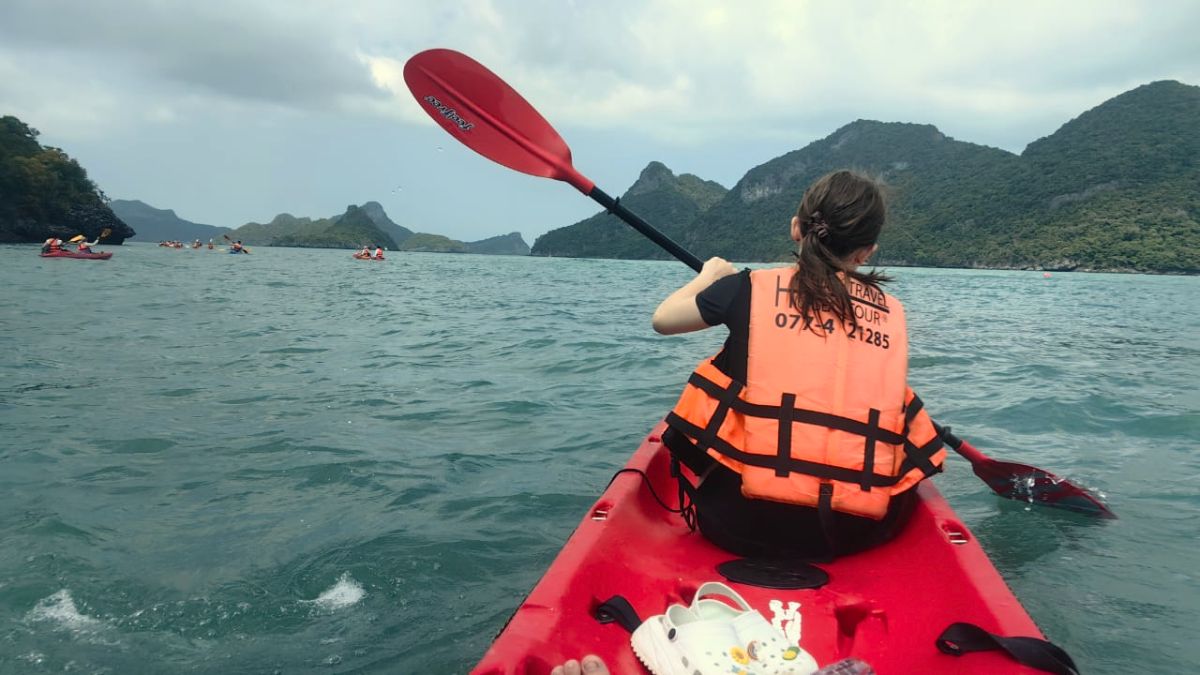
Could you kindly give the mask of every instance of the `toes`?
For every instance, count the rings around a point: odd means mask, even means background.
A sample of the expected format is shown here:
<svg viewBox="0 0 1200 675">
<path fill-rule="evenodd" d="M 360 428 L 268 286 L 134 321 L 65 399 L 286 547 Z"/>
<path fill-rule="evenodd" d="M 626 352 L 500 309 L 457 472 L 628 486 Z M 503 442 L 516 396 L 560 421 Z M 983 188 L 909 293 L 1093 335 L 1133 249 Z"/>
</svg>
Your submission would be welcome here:
<svg viewBox="0 0 1200 675">
<path fill-rule="evenodd" d="M 601 659 L 594 655 L 586 655 L 582 662 L 582 671 L 591 675 L 608 675 L 609 671 Z"/>
</svg>

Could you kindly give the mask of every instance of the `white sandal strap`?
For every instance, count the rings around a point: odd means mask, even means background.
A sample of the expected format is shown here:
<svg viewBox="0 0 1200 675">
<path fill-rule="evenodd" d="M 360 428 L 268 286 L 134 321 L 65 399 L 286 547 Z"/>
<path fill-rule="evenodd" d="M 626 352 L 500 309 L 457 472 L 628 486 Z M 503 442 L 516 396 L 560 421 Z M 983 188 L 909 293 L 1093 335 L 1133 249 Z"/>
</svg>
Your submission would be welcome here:
<svg viewBox="0 0 1200 675">
<path fill-rule="evenodd" d="M 706 582 L 698 588 L 691 605 L 692 610 L 695 611 L 701 598 L 708 596 L 716 596 L 726 598 L 733 601 L 736 606 L 743 612 L 752 611 L 751 607 L 741 596 L 728 586 L 720 582 Z"/>
</svg>

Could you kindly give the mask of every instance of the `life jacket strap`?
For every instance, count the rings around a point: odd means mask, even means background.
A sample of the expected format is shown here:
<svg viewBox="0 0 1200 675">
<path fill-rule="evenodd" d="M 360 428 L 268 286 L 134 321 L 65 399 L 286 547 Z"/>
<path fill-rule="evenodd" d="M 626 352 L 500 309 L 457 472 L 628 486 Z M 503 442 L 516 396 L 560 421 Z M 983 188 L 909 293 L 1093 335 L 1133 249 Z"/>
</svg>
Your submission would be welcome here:
<svg viewBox="0 0 1200 675">
<path fill-rule="evenodd" d="M 836 531 L 832 501 L 834 486 L 830 483 L 822 483 L 819 488 L 817 508 L 820 525 L 831 558 L 837 558 Z"/>
<path fill-rule="evenodd" d="M 789 473 L 782 463 L 790 456 L 792 429 L 791 421 L 795 408 L 795 395 L 791 393 L 786 393 L 781 396 L 781 404 L 779 408 L 777 454 L 779 462 L 775 470 L 776 477 L 786 477 Z"/>
<path fill-rule="evenodd" d="M 709 420 L 707 424 L 695 438 L 697 447 L 702 451 L 712 447 L 719 439 L 718 433 L 726 418 L 730 409 L 741 400 L 737 397 L 743 389 L 743 384 L 735 380 L 730 383 L 729 387 L 717 387 L 716 391 L 709 394 L 718 400 L 718 406 Z"/>
<path fill-rule="evenodd" d="M 792 422 L 824 427 L 866 437 L 874 436 L 878 441 L 895 445 L 903 445 L 904 437 L 900 434 L 850 418 L 833 414 L 799 408 L 794 408 L 787 418 L 783 417 L 779 406 L 754 404 L 738 398 L 729 399 L 728 392 L 733 391 L 740 393 L 744 385 L 736 380 L 732 381 L 727 389 L 697 373 L 693 372 L 687 382 L 724 404 L 728 402 L 729 408 L 745 416 L 784 421 L 788 419 Z M 722 423 L 727 412 L 719 408 L 714 417 L 720 416 Z"/>
<path fill-rule="evenodd" d="M 901 464 L 900 473 L 902 475 L 915 468 L 921 470 L 926 478 L 942 471 L 941 467 L 934 465 L 931 460 L 932 456 L 942 449 L 945 445 L 940 434 L 935 432 L 935 436 L 931 441 L 920 447 L 915 446 L 909 439 L 910 424 L 924 408 L 924 402 L 914 393 L 905 411 L 905 421 L 903 432 L 905 438 L 904 445 L 905 458 Z"/>
<path fill-rule="evenodd" d="M 875 455 L 876 435 L 869 435 L 865 439 L 863 470 L 862 477 L 859 482 L 860 487 L 864 492 L 869 492 L 872 487 L 870 478 L 873 473 L 875 462 Z M 878 428 L 880 419 L 881 411 L 872 408 L 869 412 L 868 425 L 873 428 Z"/>
<path fill-rule="evenodd" d="M 768 456 L 744 452 L 719 437 L 715 436 L 710 439 L 709 448 L 743 464 L 777 471 L 781 469 L 786 473 L 799 473 L 823 479 L 855 484 L 859 484 L 864 478 L 862 471 L 850 469 L 794 458 L 789 455 L 776 454 Z M 666 418 L 667 425 L 692 438 L 696 438 L 705 430 L 673 412 L 669 412 Z M 872 473 L 868 479 L 873 487 L 889 487 L 898 483 L 904 475 L 888 476 Z"/>
</svg>

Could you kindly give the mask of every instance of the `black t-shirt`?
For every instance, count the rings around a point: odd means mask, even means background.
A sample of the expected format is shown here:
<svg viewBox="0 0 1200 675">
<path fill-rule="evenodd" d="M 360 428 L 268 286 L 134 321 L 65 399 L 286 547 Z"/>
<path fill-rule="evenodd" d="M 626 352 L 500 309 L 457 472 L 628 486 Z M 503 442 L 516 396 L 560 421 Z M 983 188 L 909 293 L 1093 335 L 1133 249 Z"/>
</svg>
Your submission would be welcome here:
<svg viewBox="0 0 1200 675">
<path fill-rule="evenodd" d="M 751 291 L 750 270 L 746 269 L 737 274 L 723 277 L 698 294 L 696 300 L 702 319 L 711 326 L 725 325 L 730 331 L 723 348 L 713 361 L 716 367 L 735 380 L 744 383 L 747 377 L 748 336 L 750 315 L 750 295 Z"/>
</svg>

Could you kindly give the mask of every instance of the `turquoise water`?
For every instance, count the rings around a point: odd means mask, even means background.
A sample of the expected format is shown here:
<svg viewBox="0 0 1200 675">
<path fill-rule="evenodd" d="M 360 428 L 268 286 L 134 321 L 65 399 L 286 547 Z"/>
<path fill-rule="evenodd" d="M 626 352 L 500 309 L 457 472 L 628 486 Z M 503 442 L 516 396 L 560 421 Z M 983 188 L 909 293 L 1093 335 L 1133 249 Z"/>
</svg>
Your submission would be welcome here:
<svg viewBox="0 0 1200 675">
<path fill-rule="evenodd" d="M 0 246 L 0 613 L 0 673 L 460 673 L 473 665 L 616 469 L 673 401 L 691 365 L 721 344 L 723 330 L 665 339 L 648 328 L 653 305 L 689 277 L 682 264 L 394 253 L 385 263 L 353 261 L 348 251 L 263 248 L 248 257 L 134 244 L 116 248 L 111 261 L 41 260 L 30 246 Z M 956 456 L 937 482 L 1041 627 L 1089 673 L 1200 672 L 1197 536 L 1200 532 L 1200 278 L 895 268 L 895 292 L 907 303 L 913 347 L 910 379 L 936 417 L 994 457 L 1035 464 L 1105 493 L 1121 520 L 1102 522 L 995 498 Z"/>
</svg>

